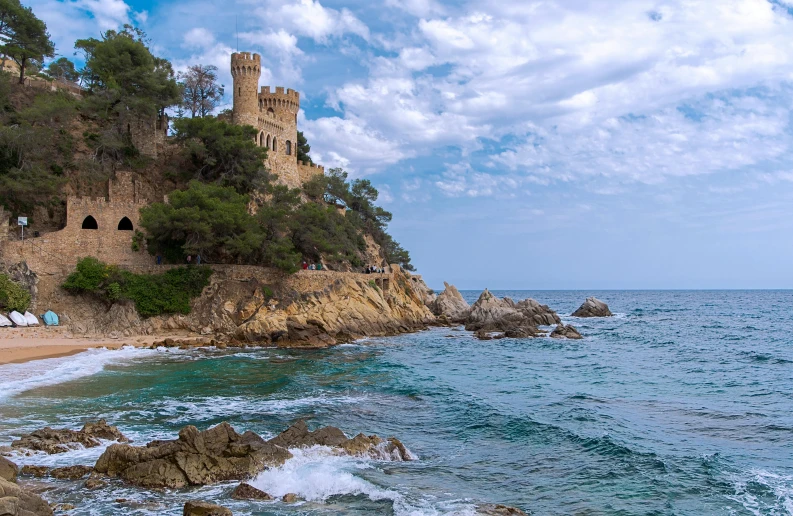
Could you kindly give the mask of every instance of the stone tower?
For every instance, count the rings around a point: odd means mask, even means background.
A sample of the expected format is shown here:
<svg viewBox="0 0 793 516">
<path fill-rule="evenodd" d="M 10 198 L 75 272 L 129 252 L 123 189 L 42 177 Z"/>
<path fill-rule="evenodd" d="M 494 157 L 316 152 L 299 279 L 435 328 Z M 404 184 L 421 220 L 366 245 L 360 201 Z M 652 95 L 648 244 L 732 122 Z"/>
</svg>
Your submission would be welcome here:
<svg viewBox="0 0 793 516">
<path fill-rule="evenodd" d="M 252 54 L 248 52 L 232 53 L 231 60 L 231 72 L 233 79 L 233 122 L 238 125 L 248 125 L 258 128 L 258 106 L 257 93 L 259 80 L 261 73 L 261 58 L 259 54 Z"/>
</svg>

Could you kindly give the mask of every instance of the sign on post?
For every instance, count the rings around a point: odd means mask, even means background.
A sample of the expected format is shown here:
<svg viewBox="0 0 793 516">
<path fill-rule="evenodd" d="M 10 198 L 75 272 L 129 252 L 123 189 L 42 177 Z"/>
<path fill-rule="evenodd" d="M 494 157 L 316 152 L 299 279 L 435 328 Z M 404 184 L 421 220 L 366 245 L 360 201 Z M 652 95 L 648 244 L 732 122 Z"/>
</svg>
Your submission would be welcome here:
<svg viewBox="0 0 793 516">
<path fill-rule="evenodd" d="M 22 216 L 18 217 L 18 225 L 21 226 L 27 226 L 28 224 L 28 218 L 26 217 L 20 217 Z"/>
</svg>

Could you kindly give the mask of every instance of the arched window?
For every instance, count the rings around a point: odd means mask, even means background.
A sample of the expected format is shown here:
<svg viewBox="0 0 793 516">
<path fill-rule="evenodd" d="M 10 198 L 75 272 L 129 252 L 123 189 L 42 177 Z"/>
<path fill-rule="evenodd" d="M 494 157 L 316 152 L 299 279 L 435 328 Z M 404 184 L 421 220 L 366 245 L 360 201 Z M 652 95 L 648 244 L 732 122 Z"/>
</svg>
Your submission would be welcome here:
<svg viewBox="0 0 793 516">
<path fill-rule="evenodd" d="M 267 135 L 266 144 L 266 146 L 269 150 L 271 143 L 271 139 L 270 135 Z"/>
<path fill-rule="evenodd" d="M 238 97 L 241 96 L 241 87 L 238 87 Z"/>
<path fill-rule="evenodd" d="M 117 229 L 121 231 L 133 231 L 133 225 L 131 221 L 128 217 L 124 216 L 119 222 L 118 227 Z"/>
<path fill-rule="evenodd" d="M 291 141 L 287 140 L 286 143 L 286 155 L 291 155 L 292 153 L 291 144 L 292 146 Z"/>
<path fill-rule="evenodd" d="M 87 230 L 97 230 L 98 228 L 98 224 L 95 218 L 94 217 L 89 215 L 84 220 L 82 224 L 82 229 Z"/>
<path fill-rule="evenodd" d="M 274 114 L 274 111 L 272 107 L 270 107 L 269 109 L 268 107 L 268 112 Z"/>
<path fill-rule="evenodd" d="M 259 142 L 259 146 L 262 147 L 265 145 L 265 137 L 264 132 L 261 132 L 260 135 Z"/>
<path fill-rule="evenodd" d="M 273 137 L 272 144 L 272 149 L 275 153 L 277 150 L 277 142 L 275 137 Z"/>
</svg>

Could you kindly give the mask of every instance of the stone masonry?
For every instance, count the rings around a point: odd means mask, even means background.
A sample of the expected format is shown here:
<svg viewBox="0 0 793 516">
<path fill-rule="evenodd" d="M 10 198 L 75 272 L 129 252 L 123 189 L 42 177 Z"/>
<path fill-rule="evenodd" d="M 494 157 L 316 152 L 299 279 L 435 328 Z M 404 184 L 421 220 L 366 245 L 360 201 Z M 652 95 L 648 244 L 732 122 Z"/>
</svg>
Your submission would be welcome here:
<svg viewBox="0 0 793 516">
<path fill-rule="evenodd" d="M 67 198 L 67 224 L 62 230 L 31 238 L 26 236 L 24 241 L 7 239 L 0 247 L 0 259 L 6 263 L 17 263 L 25 260 L 29 267 L 36 272 L 53 274 L 72 269 L 79 259 L 92 256 L 108 263 L 126 266 L 144 266 L 154 264 L 154 259 L 142 247 L 138 252 L 132 249 L 133 237 L 140 221 L 140 208 L 148 204 L 140 193 L 139 184 L 133 180 L 131 172 L 116 172 L 116 178 L 110 180 L 108 186 L 108 197 L 93 198 L 71 197 Z M 0 221 L 5 225 L 7 218 Z"/>
<path fill-rule="evenodd" d="M 244 52 L 231 54 L 231 71 L 233 78 L 233 122 L 238 125 L 250 125 L 257 129 L 256 144 L 268 149 L 267 165 L 271 172 L 277 176 L 281 182 L 292 188 L 297 188 L 316 175 L 324 174 L 324 167 L 297 162 L 297 116 L 300 106 L 299 92 L 277 86 L 273 92 L 269 86 L 263 86 L 260 91 L 258 85 L 261 72 L 261 58 L 259 54 Z"/>
</svg>

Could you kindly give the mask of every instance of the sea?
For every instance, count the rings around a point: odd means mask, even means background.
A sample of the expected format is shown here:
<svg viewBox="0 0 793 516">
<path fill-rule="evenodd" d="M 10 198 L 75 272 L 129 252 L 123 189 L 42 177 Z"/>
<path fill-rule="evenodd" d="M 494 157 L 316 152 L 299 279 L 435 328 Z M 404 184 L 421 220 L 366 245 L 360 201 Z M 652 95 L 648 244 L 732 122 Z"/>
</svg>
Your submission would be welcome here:
<svg viewBox="0 0 793 516">
<path fill-rule="evenodd" d="M 586 337 L 579 341 L 547 339 L 479 341 L 461 328 L 440 328 L 396 337 L 368 339 L 323 350 L 250 349 L 238 350 L 92 350 L 71 357 L 0 366 L 0 446 L 42 426 L 80 428 L 84 422 L 105 418 L 140 445 L 154 439 L 172 439 L 185 424 L 204 429 L 224 421 L 270 438 L 303 417 L 311 429 L 332 424 L 351 436 L 361 432 L 400 439 L 417 459 L 406 463 L 340 456 L 322 447 L 299 450 L 283 466 L 262 472 L 250 483 L 276 497 L 296 492 L 300 503 L 235 501 L 229 497 L 236 483 L 172 490 L 145 490 L 115 482 L 91 492 L 78 481 L 41 480 L 38 486 L 49 500 L 75 505 L 70 515 L 180 515 L 185 500 L 213 500 L 241 515 L 473 515 L 479 504 L 500 502 L 536 515 L 793 515 L 793 291 L 502 291 L 493 293 L 518 300 L 530 297 L 550 306 Z M 41 454 L 12 456 L 17 463 L 55 466 L 94 463 L 105 446 L 48 456 Z M 578 319 L 569 315 L 591 294 L 607 302 L 616 316 L 602 319 Z M 479 292 L 463 292 L 471 303 Z"/>
</svg>

